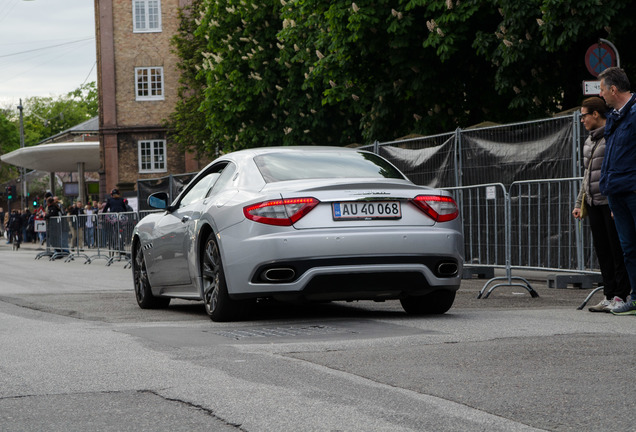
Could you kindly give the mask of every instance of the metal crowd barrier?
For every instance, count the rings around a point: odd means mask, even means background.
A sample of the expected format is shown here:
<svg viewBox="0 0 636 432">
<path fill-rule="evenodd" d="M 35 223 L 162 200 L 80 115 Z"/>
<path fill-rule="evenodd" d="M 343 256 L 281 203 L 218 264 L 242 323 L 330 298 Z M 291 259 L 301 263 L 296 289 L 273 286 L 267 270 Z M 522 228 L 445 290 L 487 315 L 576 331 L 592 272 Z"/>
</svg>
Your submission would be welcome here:
<svg viewBox="0 0 636 432">
<path fill-rule="evenodd" d="M 84 264 L 89 264 L 98 259 L 105 259 L 107 267 L 117 260 L 126 262 L 125 267 L 130 267 L 132 231 L 140 218 L 140 214 L 136 212 L 124 212 L 122 213 L 104 213 L 88 215 L 71 215 L 52 217 L 47 221 L 46 236 L 46 250 L 37 255 L 36 260 L 47 255 L 51 261 L 62 258 L 67 262 L 80 258 L 84 258 Z M 145 216 L 146 212 L 141 217 Z"/>
<path fill-rule="evenodd" d="M 577 221 L 571 216 L 582 178 L 549 179 L 514 182 L 507 190 L 502 183 L 496 183 L 461 187 L 445 188 L 454 194 L 462 213 L 465 244 L 465 266 L 468 272 L 480 273 L 484 268 L 505 270 L 505 277 L 492 277 L 484 285 L 477 298 L 487 298 L 494 289 L 503 286 L 515 286 L 525 288 L 533 298 L 539 296 L 527 280 L 518 276 L 512 276 L 512 269 L 576 273 L 583 275 L 599 275 L 592 269 L 597 267 L 589 230 L 584 230 L 582 221 Z"/>
<path fill-rule="evenodd" d="M 106 265 L 109 266 L 116 261 L 126 261 L 126 267 L 130 266 L 131 252 L 131 240 L 133 229 L 139 219 L 137 212 L 124 212 L 122 213 L 101 213 L 95 216 L 96 231 L 95 240 L 96 244 L 95 253 L 88 258 L 87 263 L 97 259 L 104 259 L 107 261 Z"/>
<path fill-rule="evenodd" d="M 584 229 L 585 222 L 577 221 L 571 215 L 581 183 L 581 177 L 520 181 L 512 183 L 508 189 L 501 183 L 444 188 L 452 192 L 459 205 L 463 220 L 463 230 L 465 245 L 465 271 L 491 275 L 479 293 L 478 298 L 487 298 L 494 289 L 503 286 L 516 286 L 527 290 L 533 298 L 539 296 L 529 282 L 522 277 L 512 275 L 513 270 L 533 270 L 574 273 L 599 276 L 598 265 L 592 245 L 590 230 Z M 116 261 L 125 261 L 129 267 L 131 256 L 131 240 L 133 229 L 140 219 L 156 210 L 149 211 L 116 213 L 102 213 L 94 215 L 51 217 L 47 224 L 46 251 L 35 257 L 49 256 L 52 260 L 63 257 L 68 261 L 83 257 L 86 264 L 98 259 L 105 259 L 109 265 Z M 505 277 L 494 277 L 495 268 L 505 269 Z"/>
</svg>

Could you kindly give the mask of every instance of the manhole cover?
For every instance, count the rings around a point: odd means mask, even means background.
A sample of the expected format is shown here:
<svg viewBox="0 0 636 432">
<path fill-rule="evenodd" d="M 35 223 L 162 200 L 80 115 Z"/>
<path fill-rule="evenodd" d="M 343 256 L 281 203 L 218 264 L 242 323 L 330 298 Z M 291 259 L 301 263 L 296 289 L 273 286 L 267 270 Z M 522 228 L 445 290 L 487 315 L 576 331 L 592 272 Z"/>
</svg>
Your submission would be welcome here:
<svg viewBox="0 0 636 432">
<path fill-rule="evenodd" d="M 215 332 L 217 335 L 237 340 L 248 338 L 265 338 L 278 337 L 282 338 L 286 337 L 305 336 L 336 334 L 348 333 L 353 334 L 357 333 L 356 331 L 348 330 L 340 328 L 321 325 L 310 325 L 306 326 L 280 327 L 272 327 L 245 329 L 238 329 Z"/>
</svg>

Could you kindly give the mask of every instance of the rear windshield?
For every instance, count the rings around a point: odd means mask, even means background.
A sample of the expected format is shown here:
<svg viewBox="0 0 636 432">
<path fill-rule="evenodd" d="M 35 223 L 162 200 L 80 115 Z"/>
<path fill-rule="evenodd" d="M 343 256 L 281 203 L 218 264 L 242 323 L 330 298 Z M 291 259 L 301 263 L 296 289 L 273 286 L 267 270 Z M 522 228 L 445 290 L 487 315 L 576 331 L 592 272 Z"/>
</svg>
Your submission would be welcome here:
<svg viewBox="0 0 636 432">
<path fill-rule="evenodd" d="M 293 151 L 272 153 L 256 156 L 254 159 L 264 179 L 268 183 L 280 181 L 310 179 L 339 178 L 379 178 L 404 179 L 403 175 L 394 167 L 384 159 L 372 153 L 356 151 L 335 151 L 331 152 L 317 151 Z"/>
</svg>

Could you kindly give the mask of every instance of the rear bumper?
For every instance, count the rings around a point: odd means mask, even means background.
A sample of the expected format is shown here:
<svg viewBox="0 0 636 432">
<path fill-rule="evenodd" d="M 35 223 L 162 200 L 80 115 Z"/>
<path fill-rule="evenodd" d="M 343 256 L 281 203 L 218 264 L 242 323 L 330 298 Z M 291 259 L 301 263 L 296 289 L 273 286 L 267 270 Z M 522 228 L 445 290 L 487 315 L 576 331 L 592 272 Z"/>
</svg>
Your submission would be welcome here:
<svg viewBox="0 0 636 432">
<path fill-rule="evenodd" d="M 438 289 L 457 290 L 460 286 L 463 263 L 463 237 L 457 230 L 437 227 L 413 227 L 389 229 L 384 228 L 376 231 L 350 229 L 336 230 L 292 230 L 266 233 L 262 235 L 247 236 L 240 224 L 229 231 L 224 231 L 219 238 L 229 294 L 234 298 L 297 295 L 316 300 L 339 300 L 398 298 L 408 295 L 425 294 Z M 284 269 L 278 275 L 285 276 L 268 280 L 262 275 L 269 269 Z M 444 270 L 440 270 L 440 264 L 449 264 Z"/>
</svg>

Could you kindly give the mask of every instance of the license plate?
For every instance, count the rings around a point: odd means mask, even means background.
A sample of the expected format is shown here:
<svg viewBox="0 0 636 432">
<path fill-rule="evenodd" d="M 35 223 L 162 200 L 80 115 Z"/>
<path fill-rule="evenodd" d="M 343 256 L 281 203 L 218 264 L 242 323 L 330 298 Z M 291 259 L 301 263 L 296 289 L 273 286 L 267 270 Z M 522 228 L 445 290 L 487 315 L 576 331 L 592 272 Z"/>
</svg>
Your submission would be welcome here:
<svg viewBox="0 0 636 432">
<path fill-rule="evenodd" d="M 333 220 L 367 220 L 390 219 L 401 219 L 401 206 L 399 201 L 374 201 L 372 202 L 341 202 L 332 204 L 333 216 Z"/>
</svg>

